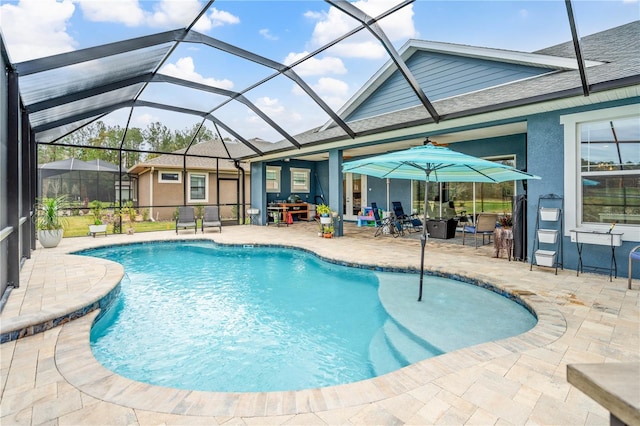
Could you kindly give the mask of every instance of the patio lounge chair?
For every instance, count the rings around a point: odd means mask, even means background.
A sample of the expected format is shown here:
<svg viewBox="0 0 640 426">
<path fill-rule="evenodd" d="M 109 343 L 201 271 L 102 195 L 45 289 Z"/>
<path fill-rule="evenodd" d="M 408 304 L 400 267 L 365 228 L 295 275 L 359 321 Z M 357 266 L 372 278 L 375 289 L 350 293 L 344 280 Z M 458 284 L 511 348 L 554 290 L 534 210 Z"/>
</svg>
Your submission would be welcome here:
<svg viewBox="0 0 640 426">
<path fill-rule="evenodd" d="M 218 206 L 204 206 L 204 214 L 202 220 L 201 229 L 204 234 L 204 227 L 218 227 L 220 233 L 222 229 L 220 217 L 219 214 L 219 210 Z"/>
<path fill-rule="evenodd" d="M 465 242 L 465 236 L 468 232 L 474 235 L 475 248 L 477 248 L 477 243 L 478 235 L 482 235 L 482 245 L 486 244 L 485 243 L 485 236 L 489 235 L 489 243 L 491 243 L 491 236 L 493 236 L 497 221 L 498 215 L 493 213 L 479 213 L 477 217 L 475 226 L 470 226 L 468 225 L 463 227 L 463 246 Z"/>
<path fill-rule="evenodd" d="M 422 230 L 423 225 L 421 220 L 415 215 L 407 215 L 404 211 L 401 202 L 395 201 L 392 202 L 394 214 L 396 219 L 396 223 L 402 224 L 401 234 L 404 229 L 407 229 L 409 232 L 418 232 Z"/>
<path fill-rule="evenodd" d="M 187 228 L 194 227 L 194 233 L 197 233 L 197 227 L 194 209 L 193 207 L 183 206 L 178 207 L 179 213 L 178 211 L 178 216 L 176 220 L 176 235 L 179 228 Z"/>
</svg>

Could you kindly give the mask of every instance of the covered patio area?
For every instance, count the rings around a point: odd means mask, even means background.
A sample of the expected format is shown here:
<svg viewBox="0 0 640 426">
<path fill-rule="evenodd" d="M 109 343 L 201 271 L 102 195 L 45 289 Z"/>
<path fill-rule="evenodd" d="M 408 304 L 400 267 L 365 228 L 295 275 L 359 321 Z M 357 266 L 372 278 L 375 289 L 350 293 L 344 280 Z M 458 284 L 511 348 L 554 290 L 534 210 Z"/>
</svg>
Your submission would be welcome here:
<svg viewBox="0 0 640 426">
<path fill-rule="evenodd" d="M 184 391 L 150 386 L 117 376 L 98 364 L 89 349 L 89 330 L 96 311 L 52 328 L 1 345 L 2 390 L 2 422 L 14 424 L 215 424 L 564 424 L 608 424 L 608 412 L 566 381 L 566 365 L 577 363 L 640 362 L 638 352 L 640 324 L 638 282 L 628 291 L 625 276 L 609 281 L 607 276 L 586 273 L 576 277 L 575 271 L 537 268 L 529 272 L 529 264 L 493 257 L 493 246 L 463 246 L 443 240 L 428 240 L 426 266 L 429 271 L 491 284 L 527 303 L 538 316 L 538 325 L 523 335 L 470 347 L 420 362 L 377 378 L 341 386 L 299 391 L 259 393 L 223 393 Z M 81 259 L 67 253 L 94 246 L 161 240 L 210 239 L 223 244 L 273 244 L 301 248 L 343 264 L 367 265 L 400 270 L 417 270 L 420 259 L 420 240 L 411 238 L 373 237 L 374 230 L 345 223 L 343 238 L 332 239 L 318 238 L 315 223 L 299 223 L 288 227 L 240 226 L 226 227 L 223 233 L 203 234 L 164 232 L 109 236 L 103 239 L 67 238 L 55 249 L 36 249 L 21 270 L 21 287 L 13 290 L 0 317 L 3 334 L 14 323 L 41 322 L 87 306 L 118 283 L 124 271 L 118 265 L 100 260 Z M 416 281 L 409 295 L 399 289 L 396 300 L 385 305 L 392 315 L 400 302 L 409 318 L 419 319 L 420 304 L 416 301 L 418 274 L 407 274 L 407 280 Z"/>
</svg>

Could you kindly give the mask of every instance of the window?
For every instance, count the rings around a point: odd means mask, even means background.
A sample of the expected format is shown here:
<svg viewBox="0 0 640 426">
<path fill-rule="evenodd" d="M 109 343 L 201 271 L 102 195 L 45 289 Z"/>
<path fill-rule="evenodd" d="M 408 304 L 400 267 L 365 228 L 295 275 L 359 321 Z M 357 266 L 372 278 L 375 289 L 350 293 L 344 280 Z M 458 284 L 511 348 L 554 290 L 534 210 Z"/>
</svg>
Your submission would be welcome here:
<svg viewBox="0 0 640 426">
<path fill-rule="evenodd" d="M 266 193 L 275 193 L 280 192 L 280 181 L 281 167 L 275 166 L 267 166 L 266 171 Z"/>
<path fill-rule="evenodd" d="M 207 202 L 207 187 L 208 175 L 205 173 L 189 173 L 189 202 L 198 201 L 202 201 Z"/>
<path fill-rule="evenodd" d="M 429 203 L 428 209 L 429 217 L 441 217 L 449 218 L 464 212 L 468 215 L 473 214 L 475 201 L 475 212 L 492 212 L 500 214 L 512 212 L 513 195 L 516 195 L 516 181 L 511 181 L 497 183 L 475 183 L 475 192 L 473 182 L 429 182 L 427 196 Z M 412 210 L 424 214 L 424 199 L 425 181 L 412 181 Z M 510 166 L 515 168 L 516 160 L 514 156 L 501 157 L 487 158 L 487 160 Z M 442 210 L 439 208 L 442 200 Z"/>
<path fill-rule="evenodd" d="M 291 193 L 297 192 L 310 193 L 310 169 L 294 168 L 290 168 L 291 178 Z"/>
<path fill-rule="evenodd" d="M 565 187 L 567 211 L 567 229 L 572 229 L 578 226 L 586 226 L 604 230 L 608 229 L 611 223 L 616 223 L 616 229 L 624 232 L 623 240 L 640 241 L 640 118 L 636 105 L 562 116 L 560 123 L 564 125 L 565 145 Z"/>
<path fill-rule="evenodd" d="M 159 171 L 158 174 L 158 182 L 161 183 L 181 183 L 182 181 L 181 176 L 182 178 L 182 173 L 178 171 Z"/>
</svg>

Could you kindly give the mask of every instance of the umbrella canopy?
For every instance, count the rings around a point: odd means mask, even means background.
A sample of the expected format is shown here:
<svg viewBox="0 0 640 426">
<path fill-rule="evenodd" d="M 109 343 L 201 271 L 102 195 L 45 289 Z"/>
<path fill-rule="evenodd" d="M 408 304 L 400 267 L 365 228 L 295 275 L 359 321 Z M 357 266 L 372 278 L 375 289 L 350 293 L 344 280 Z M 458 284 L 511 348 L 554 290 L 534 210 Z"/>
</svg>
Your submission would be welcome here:
<svg viewBox="0 0 640 426">
<path fill-rule="evenodd" d="M 535 179 L 541 178 L 521 171 L 509 166 L 450 150 L 449 148 L 437 146 L 429 144 L 404 150 L 352 161 L 343 164 L 343 172 L 358 173 L 381 178 L 395 178 L 417 180 L 423 180 L 427 182 L 491 182 L 496 183 L 514 180 Z M 426 218 L 427 192 L 425 188 L 425 215 L 421 240 L 422 251 L 421 256 L 419 302 L 422 297 L 422 293 L 424 270 L 424 254 L 426 242 Z"/>
<path fill-rule="evenodd" d="M 428 144 L 423 146 L 415 147 L 405 150 L 348 162 L 343 164 L 343 171 L 368 175 L 383 178 L 393 178 L 417 180 L 425 180 L 429 182 L 489 182 L 493 183 L 525 179 L 539 179 L 539 177 L 526 173 L 509 166 L 461 153 L 445 147 Z"/>
</svg>

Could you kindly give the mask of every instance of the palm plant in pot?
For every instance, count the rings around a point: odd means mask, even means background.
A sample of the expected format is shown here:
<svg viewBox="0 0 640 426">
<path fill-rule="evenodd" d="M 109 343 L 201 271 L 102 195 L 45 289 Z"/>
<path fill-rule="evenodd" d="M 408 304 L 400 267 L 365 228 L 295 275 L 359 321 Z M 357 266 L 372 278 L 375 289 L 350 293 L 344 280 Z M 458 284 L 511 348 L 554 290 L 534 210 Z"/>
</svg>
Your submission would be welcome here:
<svg viewBox="0 0 640 426">
<path fill-rule="evenodd" d="M 38 239 L 41 245 L 45 248 L 49 248 L 56 247 L 62 239 L 66 220 L 62 215 L 62 211 L 66 206 L 66 198 L 63 196 L 52 198 L 43 198 L 40 202 L 36 204 L 36 225 L 38 232 Z"/>
</svg>

